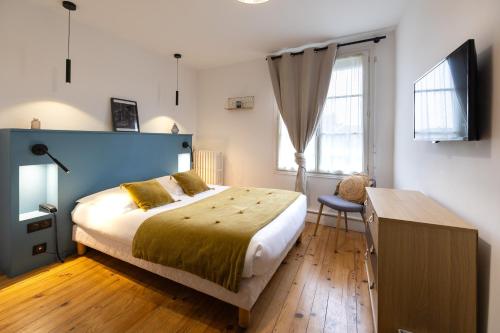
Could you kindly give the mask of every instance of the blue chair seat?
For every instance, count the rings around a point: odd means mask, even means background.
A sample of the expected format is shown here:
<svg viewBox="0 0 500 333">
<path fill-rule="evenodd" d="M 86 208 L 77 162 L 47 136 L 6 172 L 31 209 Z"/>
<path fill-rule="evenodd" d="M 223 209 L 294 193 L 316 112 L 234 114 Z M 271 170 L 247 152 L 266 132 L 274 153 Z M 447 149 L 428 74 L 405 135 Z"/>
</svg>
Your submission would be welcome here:
<svg viewBox="0 0 500 333">
<path fill-rule="evenodd" d="M 356 212 L 360 213 L 363 212 L 364 206 L 360 204 L 354 203 L 343 199 L 338 196 L 332 195 L 323 195 L 318 198 L 318 201 L 328 207 L 338 211 L 347 212 Z"/>
</svg>

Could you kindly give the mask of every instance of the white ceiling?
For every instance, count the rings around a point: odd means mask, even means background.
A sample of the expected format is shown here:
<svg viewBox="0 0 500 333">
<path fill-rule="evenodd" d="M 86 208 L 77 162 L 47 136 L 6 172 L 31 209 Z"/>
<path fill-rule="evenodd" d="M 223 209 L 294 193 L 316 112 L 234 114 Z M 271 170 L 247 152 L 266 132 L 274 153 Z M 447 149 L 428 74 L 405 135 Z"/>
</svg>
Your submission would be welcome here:
<svg viewBox="0 0 500 333">
<path fill-rule="evenodd" d="M 301 46 L 305 44 L 320 42 L 344 36 L 372 31 L 397 25 L 408 0 L 271 0 L 265 4 L 251 5 L 241 3 L 236 0 L 74 0 L 78 7 L 73 19 L 133 42 L 153 51 L 168 55 L 178 52 L 182 53 L 184 62 L 198 68 L 206 68 L 259 58 L 281 49 Z M 43 0 L 46 5 L 63 12 L 60 0 Z"/>
</svg>

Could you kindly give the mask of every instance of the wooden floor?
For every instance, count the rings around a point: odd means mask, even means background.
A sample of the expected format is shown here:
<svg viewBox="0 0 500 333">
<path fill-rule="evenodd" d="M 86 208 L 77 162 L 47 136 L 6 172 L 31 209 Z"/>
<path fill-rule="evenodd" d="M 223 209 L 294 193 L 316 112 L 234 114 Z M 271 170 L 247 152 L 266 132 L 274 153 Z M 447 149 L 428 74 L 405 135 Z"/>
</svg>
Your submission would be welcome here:
<svg viewBox="0 0 500 333">
<path fill-rule="evenodd" d="M 47 268 L 13 279 L 0 276 L 0 332 L 212 332 L 234 332 L 241 331 L 237 326 L 237 308 L 95 251 L 89 251 L 87 255 L 71 259 L 63 264 L 55 264 Z M 372 332 L 371 312 L 364 263 L 363 235 L 355 232 L 340 233 L 339 253 L 335 254 L 333 250 L 334 228 L 321 226 L 316 237 L 312 237 L 313 225 L 307 224 L 303 243 L 292 250 L 263 293 L 252 311 L 251 326 L 246 332 Z"/>
</svg>

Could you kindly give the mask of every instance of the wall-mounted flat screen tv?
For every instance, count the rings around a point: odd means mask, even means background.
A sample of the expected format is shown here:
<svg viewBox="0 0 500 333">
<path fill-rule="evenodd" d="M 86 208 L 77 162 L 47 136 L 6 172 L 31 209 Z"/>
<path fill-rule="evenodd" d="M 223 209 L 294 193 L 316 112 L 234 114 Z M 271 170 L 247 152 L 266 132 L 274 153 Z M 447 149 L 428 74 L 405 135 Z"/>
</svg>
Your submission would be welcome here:
<svg viewBox="0 0 500 333">
<path fill-rule="evenodd" d="M 476 88 L 477 66 L 477 58 L 474 40 L 468 40 L 420 78 L 414 84 L 414 139 L 437 142 L 444 141 L 469 141 L 478 139 L 477 126 Z"/>
</svg>

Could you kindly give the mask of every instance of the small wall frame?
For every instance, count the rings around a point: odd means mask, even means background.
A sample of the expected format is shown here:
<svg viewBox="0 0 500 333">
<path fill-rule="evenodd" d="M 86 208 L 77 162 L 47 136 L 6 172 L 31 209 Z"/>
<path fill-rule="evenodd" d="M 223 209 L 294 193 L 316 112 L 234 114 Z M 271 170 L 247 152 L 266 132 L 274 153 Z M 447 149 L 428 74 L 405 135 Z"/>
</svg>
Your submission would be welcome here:
<svg viewBox="0 0 500 333">
<path fill-rule="evenodd" d="M 136 101 L 133 101 L 116 98 L 111 98 L 111 107 L 112 119 L 113 127 L 114 131 L 129 132 L 140 132 L 139 123 L 137 103 Z"/>
<path fill-rule="evenodd" d="M 246 110 L 253 109 L 254 105 L 254 96 L 248 96 L 244 97 L 238 97 L 228 98 L 226 102 L 225 109 L 228 110 Z"/>
</svg>

